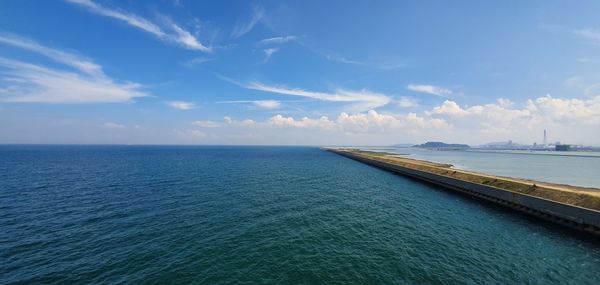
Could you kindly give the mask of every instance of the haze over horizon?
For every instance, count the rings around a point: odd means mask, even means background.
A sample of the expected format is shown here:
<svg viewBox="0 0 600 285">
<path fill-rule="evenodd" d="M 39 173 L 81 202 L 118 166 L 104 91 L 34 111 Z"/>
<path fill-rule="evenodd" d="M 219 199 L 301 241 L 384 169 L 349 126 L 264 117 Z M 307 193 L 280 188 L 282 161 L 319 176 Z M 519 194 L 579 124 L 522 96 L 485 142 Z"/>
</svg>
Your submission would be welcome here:
<svg viewBox="0 0 600 285">
<path fill-rule="evenodd" d="M 541 143 L 544 128 L 548 130 L 548 141 L 600 146 L 600 17 L 600 1 L 468 2 L 386 2 L 304 1 L 206 2 L 181 0 L 150 2 L 140 1 L 58 0 L 54 1 L 0 1 L 0 143 L 153 144 L 238 144 L 383 145 L 435 141 L 476 144 L 510 140 L 524 144 Z"/>
</svg>

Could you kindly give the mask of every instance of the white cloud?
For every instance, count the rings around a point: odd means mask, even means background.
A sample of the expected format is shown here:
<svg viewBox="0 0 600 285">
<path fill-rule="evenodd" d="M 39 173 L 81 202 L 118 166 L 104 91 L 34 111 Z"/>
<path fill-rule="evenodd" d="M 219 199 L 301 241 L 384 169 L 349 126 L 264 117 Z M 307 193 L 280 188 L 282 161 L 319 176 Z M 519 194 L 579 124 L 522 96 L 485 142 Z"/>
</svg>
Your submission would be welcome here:
<svg viewBox="0 0 600 285">
<path fill-rule="evenodd" d="M 271 57 L 271 56 L 280 49 L 276 48 L 266 48 L 268 49 L 264 49 L 263 51 L 265 55 L 264 61 L 262 62 L 267 62 Z"/>
<path fill-rule="evenodd" d="M 254 101 L 253 103 L 256 107 L 264 109 L 276 109 L 280 107 L 281 105 L 282 104 L 278 101 L 274 100 L 256 100 L 258 101 Z"/>
<path fill-rule="evenodd" d="M 363 113 L 357 113 L 349 114 L 345 112 L 340 113 L 336 120 L 331 120 L 325 116 L 315 119 L 304 117 L 300 120 L 296 120 L 292 117 L 286 117 L 280 114 L 271 117 L 266 124 L 283 127 L 330 130 L 337 131 L 357 133 L 370 133 L 374 132 L 379 133 L 391 132 L 401 130 L 407 131 L 422 130 L 448 130 L 453 127 L 443 119 L 421 117 L 414 113 L 409 113 L 404 115 L 382 114 L 373 110 Z"/>
<path fill-rule="evenodd" d="M 105 77 L 101 66 L 82 56 L 74 54 L 43 46 L 36 42 L 28 39 L 12 35 L 5 35 L 0 35 L 0 43 L 31 51 L 45 56 L 55 61 L 79 70 L 92 76 L 99 77 Z"/>
<path fill-rule="evenodd" d="M 269 119 L 267 123 L 271 125 L 282 127 L 305 128 L 311 128 L 332 129 L 336 127 L 334 122 L 330 121 L 327 116 L 323 116 L 318 119 L 312 119 L 305 117 L 299 120 L 296 120 L 292 117 L 285 117 L 279 114 L 274 116 Z"/>
<path fill-rule="evenodd" d="M 418 106 L 418 102 L 416 99 L 404 96 L 397 100 L 398 106 L 405 108 L 415 107 Z"/>
<path fill-rule="evenodd" d="M 371 110 L 366 113 L 359 113 L 350 115 L 346 113 L 341 113 L 336 122 L 347 129 L 355 131 L 367 132 L 371 130 L 376 130 L 382 132 L 398 130 L 407 130 L 411 131 L 418 130 L 448 130 L 452 128 L 452 126 L 444 120 L 435 118 L 433 119 L 418 116 L 416 113 L 410 113 L 402 115 L 381 114 L 373 110 Z"/>
<path fill-rule="evenodd" d="M 551 141 L 558 140 L 568 143 L 589 142 L 597 142 L 600 131 L 600 96 L 588 99 L 569 99 L 544 96 L 518 103 L 506 99 L 499 99 L 492 103 L 472 106 L 461 105 L 454 101 L 448 100 L 421 114 L 412 112 L 406 113 L 384 113 L 373 110 L 365 112 L 341 112 L 336 117 L 320 116 L 296 117 L 279 113 L 263 121 L 244 120 L 238 121 L 226 116 L 222 129 L 212 129 L 222 137 L 230 136 L 232 139 L 247 140 L 257 143 L 279 142 L 294 144 L 302 143 L 335 144 L 371 144 L 416 143 L 431 140 L 449 140 L 473 144 L 512 139 L 517 142 L 524 143 L 540 142 L 543 130 L 548 129 Z"/>
<path fill-rule="evenodd" d="M 477 105 L 466 108 L 462 107 L 455 102 L 447 100 L 440 106 L 434 107 L 430 114 L 435 115 L 445 115 L 453 117 L 478 117 L 478 119 L 472 118 L 479 122 L 484 121 L 491 124 L 508 126 L 535 121 L 560 122 L 574 124 L 600 124 L 600 96 L 591 99 L 585 100 L 575 98 L 571 99 L 555 98 L 549 95 L 531 100 L 527 100 L 525 108 L 513 108 L 514 103 L 501 99 L 496 103 L 481 105 Z"/>
<path fill-rule="evenodd" d="M 148 95 L 140 90 L 141 86 L 135 83 L 116 83 L 112 79 L 105 77 L 98 78 L 72 72 L 52 69 L 41 66 L 8 59 L 0 58 L 0 71 L 22 83 L 14 82 L 7 87 L 14 91 L 5 96 L 0 97 L 0 101 L 9 102 L 46 103 L 98 103 L 131 102 L 133 98 L 146 96 Z"/>
<path fill-rule="evenodd" d="M 236 39 L 242 36 L 251 31 L 254 27 L 264 16 L 264 10 L 261 8 L 255 8 L 251 17 L 249 21 L 245 23 L 238 23 L 234 29 L 231 35 L 232 38 Z"/>
<path fill-rule="evenodd" d="M 541 132 L 544 128 L 552 130 L 556 138 L 565 141 L 593 141 L 593 135 L 588 134 L 600 132 L 600 96 L 589 99 L 574 99 L 556 98 L 548 95 L 543 97 L 528 100 L 518 108 L 515 104 L 505 99 L 498 99 L 496 103 L 463 107 L 453 101 L 446 100 L 442 105 L 434 107 L 431 111 L 425 113 L 432 117 L 442 117 L 453 123 L 462 134 L 454 134 L 470 140 L 492 140 L 513 138 L 522 142 L 531 143 L 536 140 L 539 142 Z"/>
<path fill-rule="evenodd" d="M 190 33 L 179 26 L 169 21 L 165 21 L 169 23 L 167 28 L 171 30 L 169 33 L 158 25 L 142 17 L 129 13 L 113 9 L 107 8 L 90 0 L 67 0 L 65 1 L 80 5 L 97 14 L 119 20 L 124 22 L 131 26 L 135 27 L 153 35 L 166 42 L 171 42 L 179 45 L 185 48 L 205 52 L 211 52 L 211 48 L 204 45 Z"/>
<path fill-rule="evenodd" d="M 176 101 L 170 101 L 165 103 L 172 108 L 180 110 L 190 110 L 198 107 L 196 105 L 194 102 Z"/>
<path fill-rule="evenodd" d="M 226 104 L 251 104 L 255 107 L 263 109 L 276 109 L 280 107 L 282 105 L 280 101 L 274 100 L 237 100 L 233 101 L 220 101 L 215 103 Z"/>
<path fill-rule="evenodd" d="M 189 49 L 202 51 L 205 52 L 211 52 L 211 49 L 205 46 L 196 39 L 191 33 L 175 24 L 171 24 L 171 26 L 178 36 L 172 38 L 174 41 Z"/>
<path fill-rule="evenodd" d="M 463 109 L 455 102 L 453 101 L 445 100 L 441 106 L 437 106 L 433 108 L 433 113 L 438 114 L 448 115 L 455 116 L 465 116 L 469 114 L 470 112 Z M 476 108 L 471 110 L 477 110 L 481 110 L 478 108 Z"/>
<path fill-rule="evenodd" d="M 427 85 L 409 84 L 406 88 L 411 91 L 422 93 L 430 94 L 438 96 L 443 96 L 452 94 L 451 90 L 446 88 L 434 86 L 432 85 Z"/>
<path fill-rule="evenodd" d="M 498 98 L 497 101 L 499 106 L 505 108 L 512 108 L 510 107 L 514 106 L 514 102 L 511 101 L 511 100 L 503 98 Z"/>
<path fill-rule="evenodd" d="M 298 38 L 295 36 L 278 36 L 280 37 L 276 37 L 268 38 L 264 39 L 259 42 L 261 44 L 284 44 L 290 42 L 297 41 Z"/>
<path fill-rule="evenodd" d="M 275 86 L 266 85 L 258 82 L 252 82 L 246 85 L 242 85 L 246 88 L 272 93 L 285 95 L 306 97 L 318 100 L 334 102 L 342 102 L 355 103 L 352 109 L 361 110 L 367 110 L 372 109 L 386 105 L 392 100 L 389 97 L 383 94 L 370 91 L 365 89 L 357 91 L 339 89 L 333 93 L 317 92 L 309 91 L 301 89 L 297 89 Z"/>
<path fill-rule="evenodd" d="M 103 69 L 100 65 L 80 55 L 44 46 L 32 40 L 13 35 L 0 35 L 0 43 L 40 54 L 75 70 L 73 71 L 61 70 L 10 59 L 0 58 L 0 70 L 5 76 L 0 82 L 3 86 L 0 90 L 7 90 L 11 92 L 1 92 L 0 101 L 11 102 L 50 103 L 98 103 L 121 102 L 131 102 L 133 98 L 148 96 L 141 89 L 139 84 L 130 82 L 118 83 L 104 74 Z"/>
<path fill-rule="evenodd" d="M 221 128 L 201 129 L 205 134 L 219 139 L 209 143 L 226 142 L 235 142 L 247 144 L 344 144 L 375 144 L 379 145 L 411 141 L 418 142 L 426 138 L 438 139 L 453 132 L 453 126 L 441 118 L 433 118 L 420 116 L 414 113 L 402 114 L 383 114 L 373 110 L 367 112 L 351 113 L 343 112 L 333 118 L 326 116 L 310 116 L 298 117 L 282 114 L 277 114 L 265 120 L 258 121 L 248 120 L 237 120 L 230 117 L 225 117 Z"/>
<path fill-rule="evenodd" d="M 528 101 L 530 109 L 538 112 L 540 116 L 544 116 L 553 120 L 569 123 L 577 123 L 593 125 L 600 125 L 600 96 L 591 99 L 585 100 L 575 98 L 571 99 L 554 98 L 549 95 L 538 98 L 533 101 Z"/>
<path fill-rule="evenodd" d="M 106 8 L 90 0 L 66 0 L 66 1 L 83 6 L 98 14 L 109 17 L 117 19 L 125 22 L 130 25 L 155 35 L 162 38 L 165 34 L 160 27 L 149 21 L 141 17 L 131 14 L 124 12 L 119 11 Z"/>
<path fill-rule="evenodd" d="M 126 126 L 124 125 L 112 122 L 108 122 L 101 125 L 102 128 L 113 129 L 126 129 Z"/>
<path fill-rule="evenodd" d="M 198 127 L 205 128 L 218 128 L 222 126 L 218 123 L 213 121 L 203 120 L 197 120 L 199 121 L 194 121 L 193 124 L 194 125 Z"/>
</svg>

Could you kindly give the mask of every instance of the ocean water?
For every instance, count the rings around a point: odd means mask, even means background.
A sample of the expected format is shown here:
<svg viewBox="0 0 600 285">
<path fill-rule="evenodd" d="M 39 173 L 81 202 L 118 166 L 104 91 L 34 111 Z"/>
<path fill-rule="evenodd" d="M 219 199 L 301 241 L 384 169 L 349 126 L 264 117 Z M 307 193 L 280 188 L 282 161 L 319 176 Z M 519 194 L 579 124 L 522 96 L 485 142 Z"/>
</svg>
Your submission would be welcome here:
<svg viewBox="0 0 600 285">
<path fill-rule="evenodd" d="M 546 151 L 531 152 L 521 151 L 498 151 L 494 152 L 474 151 L 443 151 L 413 148 L 376 148 L 370 147 L 365 149 L 383 151 L 394 153 L 405 154 L 412 158 L 451 164 L 456 168 L 504 176 L 521 178 L 586 187 L 600 188 L 600 152 L 566 152 L 562 153 Z"/>
<path fill-rule="evenodd" d="M 372 167 L 316 148 L 302 147 L 69 146 L 0 146 L 0 284 L 22 283 L 39 284 L 117 283 L 280 284 L 600 284 L 600 244 L 595 239 L 473 199 Z"/>
</svg>

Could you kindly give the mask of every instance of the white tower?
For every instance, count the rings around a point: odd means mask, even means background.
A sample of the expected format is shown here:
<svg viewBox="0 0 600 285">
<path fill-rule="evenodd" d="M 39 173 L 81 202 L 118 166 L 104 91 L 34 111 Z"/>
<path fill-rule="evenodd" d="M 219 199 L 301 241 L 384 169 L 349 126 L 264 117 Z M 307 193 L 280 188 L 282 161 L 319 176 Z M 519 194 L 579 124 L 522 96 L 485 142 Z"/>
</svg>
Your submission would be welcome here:
<svg viewBox="0 0 600 285">
<path fill-rule="evenodd" d="M 543 138 L 543 146 L 546 146 L 547 144 L 547 134 L 546 129 L 544 129 Z"/>
</svg>

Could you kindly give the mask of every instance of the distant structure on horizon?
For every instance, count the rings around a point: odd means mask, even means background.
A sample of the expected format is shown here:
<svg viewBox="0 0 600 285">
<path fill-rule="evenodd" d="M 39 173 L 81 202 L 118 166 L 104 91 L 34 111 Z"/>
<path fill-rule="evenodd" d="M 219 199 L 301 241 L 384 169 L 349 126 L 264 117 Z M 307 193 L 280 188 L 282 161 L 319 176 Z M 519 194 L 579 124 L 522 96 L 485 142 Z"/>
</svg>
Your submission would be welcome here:
<svg viewBox="0 0 600 285">
<path fill-rule="evenodd" d="M 462 144 L 449 144 L 441 142 L 428 142 L 419 145 L 415 145 L 414 147 L 431 149 L 442 150 L 461 150 L 468 149 L 470 145 Z"/>
<path fill-rule="evenodd" d="M 554 143 L 548 141 L 548 134 L 547 129 L 543 129 L 543 139 L 541 145 L 534 142 L 530 145 L 517 143 L 510 139 L 506 142 L 492 142 L 479 145 L 474 148 L 477 149 L 505 150 L 518 150 L 541 151 L 576 151 L 580 152 L 585 151 L 600 151 L 600 147 L 596 146 L 589 146 L 578 144 L 568 144 L 557 141 Z"/>
</svg>

